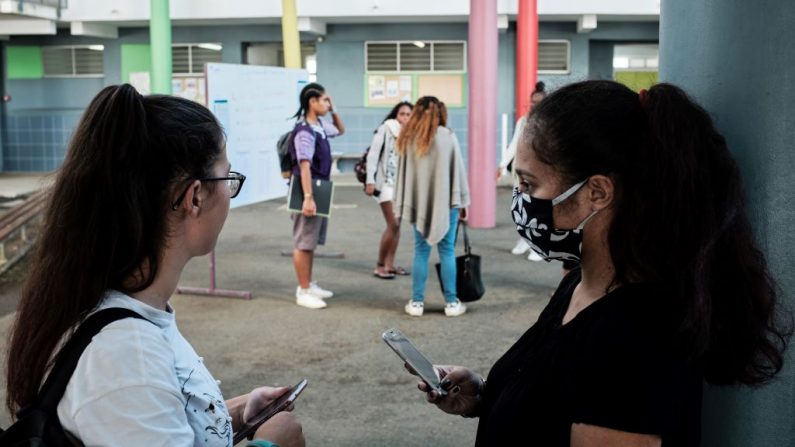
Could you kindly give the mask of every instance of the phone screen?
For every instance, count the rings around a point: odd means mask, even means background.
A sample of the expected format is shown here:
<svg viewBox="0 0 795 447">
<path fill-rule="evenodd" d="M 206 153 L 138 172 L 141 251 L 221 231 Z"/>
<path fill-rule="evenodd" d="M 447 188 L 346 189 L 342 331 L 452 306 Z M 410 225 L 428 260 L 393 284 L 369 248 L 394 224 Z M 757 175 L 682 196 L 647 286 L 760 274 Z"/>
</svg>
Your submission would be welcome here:
<svg viewBox="0 0 795 447">
<path fill-rule="evenodd" d="M 399 329 L 393 328 L 386 331 L 382 334 L 383 340 L 392 348 L 395 353 L 417 372 L 417 373 L 427 384 L 441 395 L 447 394 L 441 387 L 438 373 L 431 363 L 411 342 Z"/>
<path fill-rule="evenodd" d="M 254 434 L 259 427 L 261 425 L 276 414 L 283 411 L 293 403 L 305 388 L 308 382 L 306 378 L 300 381 L 300 382 L 262 410 L 250 420 L 245 422 L 244 426 L 234 436 L 233 445 L 238 443 L 249 436 Z"/>
</svg>

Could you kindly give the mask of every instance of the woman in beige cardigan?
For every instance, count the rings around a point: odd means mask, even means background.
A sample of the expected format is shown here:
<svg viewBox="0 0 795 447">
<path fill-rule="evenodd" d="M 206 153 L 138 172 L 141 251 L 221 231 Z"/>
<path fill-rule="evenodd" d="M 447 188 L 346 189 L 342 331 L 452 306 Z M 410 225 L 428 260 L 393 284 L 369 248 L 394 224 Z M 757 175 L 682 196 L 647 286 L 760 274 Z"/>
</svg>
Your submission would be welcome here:
<svg viewBox="0 0 795 447">
<path fill-rule="evenodd" d="M 400 156 L 396 189 L 395 216 L 413 224 L 415 237 L 415 247 L 413 263 L 412 299 L 405 307 L 405 311 L 411 316 L 422 316 L 424 308 L 424 296 L 431 246 L 437 245 L 441 266 L 441 277 L 446 302 L 445 316 L 458 316 L 466 312 L 466 306 L 457 299 L 455 253 L 457 222 L 466 219 L 466 208 L 469 204 L 469 190 L 458 141 L 454 133 L 446 127 L 446 108 L 436 97 L 425 96 L 418 100 L 410 119 L 402 129 L 397 141 L 397 146 Z"/>
</svg>

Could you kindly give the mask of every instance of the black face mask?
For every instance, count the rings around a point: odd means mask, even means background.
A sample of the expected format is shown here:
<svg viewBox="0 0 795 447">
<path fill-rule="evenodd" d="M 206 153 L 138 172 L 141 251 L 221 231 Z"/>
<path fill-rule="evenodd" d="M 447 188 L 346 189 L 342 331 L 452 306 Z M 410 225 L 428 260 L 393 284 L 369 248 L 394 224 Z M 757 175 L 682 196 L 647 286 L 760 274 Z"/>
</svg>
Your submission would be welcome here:
<svg viewBox="0 0 795 447">
<path fill-rule="evenodd" d="M 553 207 L 567 199 L 579 190 L 588 180 L 584 179 L 553 199 L 539 199 L 519 192 L 518 188 L 514 188 L 512 204 L 512 218 L 516 225 L 519 235 L 527 241 L 532 249 L 546 260 L 580 261 L 581 256 L 582 234 L 583 228 L 587 222 L 598 211 L 594 211 L 573 230 L 558 230 L 554 228 L 553 219 Z"/>
</svg>

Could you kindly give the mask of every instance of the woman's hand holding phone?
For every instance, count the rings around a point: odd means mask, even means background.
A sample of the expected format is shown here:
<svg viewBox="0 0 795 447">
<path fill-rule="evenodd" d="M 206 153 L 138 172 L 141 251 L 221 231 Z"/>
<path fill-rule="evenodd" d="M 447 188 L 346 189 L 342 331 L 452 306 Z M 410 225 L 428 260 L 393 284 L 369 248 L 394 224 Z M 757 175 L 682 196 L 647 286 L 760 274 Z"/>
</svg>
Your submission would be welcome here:
<svg viewBox="0 0 795 447">
<path fill-rule="evenodd" d="M 243 413 L 243 422 L 249 421 L 261 411 L 280 397 L 289 391 L 290 387 L 266 387 L 256 388 L 249 393 Z M 286 411 L 292 411 L 294 405 L 291 405 Z"/>
<path fill-rule="evenodd" d="M 464 367 L 448 365 L 433 365 L 439 374 L 442 389 L 447 391 L 446 395 L 440 396 L 423 381 L 418 382 L 418 388 L 425 393 L 428 402 L 435 404 L 438 408 L 447 413 L 457 415 L 472 415 L 477 411 L 483 390 L 484 382 L 481 376 Z M 410 367 L 406 365 L 410 373 L 417 375 Z"/>
</svg>

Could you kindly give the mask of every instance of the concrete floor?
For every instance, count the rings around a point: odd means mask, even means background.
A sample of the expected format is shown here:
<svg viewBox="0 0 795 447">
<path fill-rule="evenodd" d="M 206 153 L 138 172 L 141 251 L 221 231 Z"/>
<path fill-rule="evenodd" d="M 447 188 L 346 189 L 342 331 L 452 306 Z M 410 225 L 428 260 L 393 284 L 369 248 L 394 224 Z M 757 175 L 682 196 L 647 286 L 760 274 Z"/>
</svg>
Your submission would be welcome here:
<svg viewBox="0 0 795 447">
<path fill-rule="evenodd" d="M 217 287 L 253 291 L 253 300 L 175 295 L 172 301 L 180 328 L 221 384 L 227 398 L 262 385 L 291 385 L 306 377 L 310 384 L 296 404 L 295 413 L 303 423 L 308 445 L 360 447 L 411 445 L 456 446 L 473 445 L 478 421 L 446 415 L 424 401 L 424 396 L 415 389 L 415 379 L 403 370 L 402 363 L 379 338 L 384 329 L 398 326 L 436 363 L 466 365 L 483 374 L 536 319 L 560 278 L 560 264 L 534 263 L 509 253 L 517 237 L 509 218 L 510 190 L 498 189 L 498 223 L 496 229 L 471 231 L 473 251 L 483 257 L 483 277 L 488 291 L 481 301 L 471 305 L 466 315 L 447 319 L 442 312 L 443 300 L 435 276 L 427 284 L 426 313 L 422 318 L 407 317 L 402 308 L 410 298 L 411 276 L 388 281 L 372 277 L 378 242 L 384 226 L 379 207 L 345 176 L 337 185 L 336 204 L 330 224 L 328 245 L 319 252 L 345 252 L 344 259 L 317 259 L 315 265 L 315 279 L 336 293 L 325 310 L 309 310 L 294 305 L 295 279 L 291 259 L 279 253 L 291 247 L 291 225 L 281 199 L 232 210 L 217 244 Z M 7 334 L 24 264 L 11 277 L 0 280 L 0 331 Z M 182 285 L 203 287 L 208 284 L 207 258 L 192 260 L 184 271 Z M 408 225 L 404 225 L 397 263 L 410 269 L 413 239 Z M 0 412 L 0 427 L 9 424 L 7 415 Z M 5 349 L 4 336 L 0 348 Z"/>
</svg>

